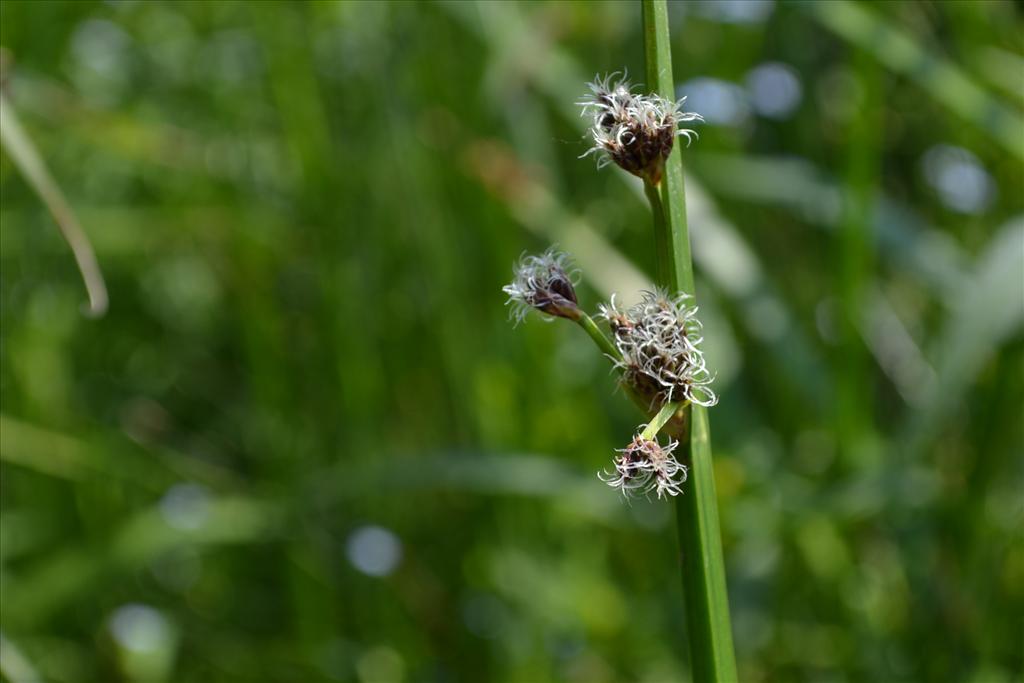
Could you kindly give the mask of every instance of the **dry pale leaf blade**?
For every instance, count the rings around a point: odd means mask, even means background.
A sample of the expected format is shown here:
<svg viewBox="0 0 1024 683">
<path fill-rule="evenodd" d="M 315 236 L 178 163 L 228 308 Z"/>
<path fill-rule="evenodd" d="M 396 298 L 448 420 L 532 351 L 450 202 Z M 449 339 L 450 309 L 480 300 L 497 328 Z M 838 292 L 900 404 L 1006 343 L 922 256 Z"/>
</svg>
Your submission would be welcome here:
<svg viewBox="0 0 1024 683">
<path fill-rule="evenodd" d="M 42 158 L 17 119 L 12 103 L 0 91 L 0 141 L 15 165 L 52 214 L 62 234 L 72 251 L 82 276 L 88 294 L 89 302 L 85 312 L 92 317 L 102 316 L 108 308 L 108 295 L 106 286 L 93 249 L 85 233 L 59 187 L 50 174 Z"/>
</svg>

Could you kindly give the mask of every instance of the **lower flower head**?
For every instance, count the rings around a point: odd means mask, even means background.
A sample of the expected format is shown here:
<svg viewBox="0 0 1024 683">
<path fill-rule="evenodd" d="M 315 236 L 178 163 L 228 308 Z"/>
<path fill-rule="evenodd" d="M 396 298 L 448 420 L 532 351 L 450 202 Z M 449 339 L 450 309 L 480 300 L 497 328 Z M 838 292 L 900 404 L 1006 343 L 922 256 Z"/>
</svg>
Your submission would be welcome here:
<svg viewBox="0 0 1024 683">
<path fill-rule="evenodd" d="M 518 322 L 524 319 L 530 309 L 535 309 L 550 316 L 579 320 L 582 314 L 578 306 L 575 288 L 578 272 L 572 268 L 567 255 L 551 248 L 538 256 L 524 254 L 514 268 L 514 281 L 502 289 L 510 297 L 506 303 L 512 306 L 511 316 Z"/>
<path fill-rule="evenodd" d="M 655 492 L 658 498 L 680 495 L 682 483 L 687 479 L 687 468 L 676 460 L 672 454 L 679 442 L 670 440 L 667 446 L 660 446 L 657 441 L 645 439 L 638 435 L 626 448 L 617 450 L 621 454 L 614 459 L 614 471 L 605 471 L 598 474 L 599 478 L 610 486 L 619 489 L 626 498 Z"/>
</svg>

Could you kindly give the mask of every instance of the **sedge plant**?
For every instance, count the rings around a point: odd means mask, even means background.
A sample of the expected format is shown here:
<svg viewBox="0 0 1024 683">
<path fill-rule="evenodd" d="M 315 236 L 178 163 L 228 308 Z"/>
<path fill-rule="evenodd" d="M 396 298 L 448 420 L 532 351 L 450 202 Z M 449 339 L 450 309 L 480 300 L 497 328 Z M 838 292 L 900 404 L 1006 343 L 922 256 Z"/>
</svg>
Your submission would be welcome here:
<svg viewBox="0 0 1024 683">
<path fill-rule="evenodd" d="M 616 74 L 596 78 L 589 86 L 590 92 L 578 103 L 591 121 L 589 133 L 593 145 L 581 156 L 597 155 L 599 167 L 614 164 L 642 180 L 652 212 L 658 283 L 653 291 L 643 293 L 639 304 L 622 310 L 613 296 L 593 318 L 581 309 L 575 288 L 579 275 L 567 255 L 552 249 L 538 256 L 524 256 L 516 266 L 514 281 L 504 288 L 517 323 L 533 309 L 548 319 L 563 318 L 577 323 L 594 341 L 619 373 L 620 384 L 649 419 L 598 477 L 625 497 L 650 495 L 675 501 L 693 681 L 718 683 L 737 681 L 713 472 L 707 409 L 718 402 L 711 385 L 713 376 L 705 364 L 690 252 L 682 162 L 676 139 L 683 136 L 689 143 L 696 133 L 680 125 L 702 118 L 684 109 L 685 98 L 675 100 L 666 0 L 642 0 L 646 73 L 650 92 L 642 94 Z"/>
</svg>

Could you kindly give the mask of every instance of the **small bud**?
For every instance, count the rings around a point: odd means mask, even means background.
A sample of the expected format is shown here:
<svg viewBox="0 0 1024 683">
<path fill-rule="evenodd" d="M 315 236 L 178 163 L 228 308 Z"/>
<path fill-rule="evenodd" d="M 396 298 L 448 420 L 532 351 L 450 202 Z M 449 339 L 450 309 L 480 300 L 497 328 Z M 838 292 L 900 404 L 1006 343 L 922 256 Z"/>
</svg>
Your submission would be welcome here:
<svg viewBox="0 0 1024 683">
<path fill-rule="evenodd" d="M 613 297 L 609 304 L 600 306 L 600 316 L 608 321 L 613 335 L 613 341 L 623 357 L 616 365 L 622 370 L 622 381 L 654 405 L 685 399 L 702 406 L 711 406 L 717 403 L 717 397 L 710 387 L 713 377 L 706 367 L 703 354 L 699 347 L 703 340 L 700 336 L 701 322 L 696 318 L 697 308 L 685 305 L 691 297 L 684 294 L 671 299 L 664 291 L 645 292 L 640 303 L 626 311 L 618 310 Z"/>
<path fill-rule="evenodd" d="M 686 98 L 673 102 L 656 94 L 642 95 L 631 93 L 632 87 L 624 77 L 612 83 L 617 74 L 612 73 L 602 78 L 598 77 L 588 85 L 592 93 L 576 103 L 582 107 L 582 115 L 592 115 L 591 136 L 595 144 L 581 156 L 599 154 L 598 168 L 603 167 L 612 160 L 625 170 L 656 185 L 661 181 L 665 161 L 671 153 L 676 135 L 686 136 L 688 143 L 695 132 L 688 129 L 676 129 L 679 123 L 704 119 L 696 113 L 685 112 L 682 108 Z"/>
<path fill-rule="evenodd" d="M 511 316 L 518 322 L 523 320 L 530 309 L 535 309 L 551 316 L 579 320 L 582 314 L 579 308 L 574 286 L 578 278 L 578 272 L 570 266 L 568 256 L 551 248 L 539 256 L 524 255 L 514 269 L 514 281 L 502 288 L 509 297 L 506 305 L 512 304 Z"/>
<path fill-rule="evenodd" d="M 681 486 L 687 477 L 687 468 L 676 460 L 672 453 L 679 443 L 670 439 L 668 445 L 663 447 L 653 440 L 644 439 L 638 434 L 626 448 L 617 450 L 621 454 L 614 459 L 614 471 L 599 472 L 598 477 L 610 486 L 619 489 L 626 498 L 656 492 L 657 497 L 674 496 L 681 494 Z"/>
</svg>

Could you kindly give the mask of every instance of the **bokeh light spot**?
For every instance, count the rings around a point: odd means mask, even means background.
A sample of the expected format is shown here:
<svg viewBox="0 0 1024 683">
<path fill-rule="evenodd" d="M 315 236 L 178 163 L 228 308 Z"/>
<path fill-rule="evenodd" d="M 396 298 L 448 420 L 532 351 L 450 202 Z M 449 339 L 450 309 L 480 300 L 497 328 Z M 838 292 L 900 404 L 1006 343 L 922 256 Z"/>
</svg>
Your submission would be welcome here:
<svg viewBox="0 0 1024 683">
<path fill-rule="evenodd" d="M 157 609 L 141 604 L 129 604 L 116 609 L 110 620 L 110 631 L 118 645 L 133 653 L 149 653 L 159 651 L 169 646 L 171 639 L 171 629 L 167 620 Z"/>
<path fill-rule="evenodd" d="M 396 535 L 387 529 L 377 526 L 370 525 L 358 528 L 349 536 L 346 546 L 347 557 L 354 567 L 367 575 L 379 577 L 387 576 L 393 572 L 401 561 L 402 553 L 402 544 Z"/>
</svg>

